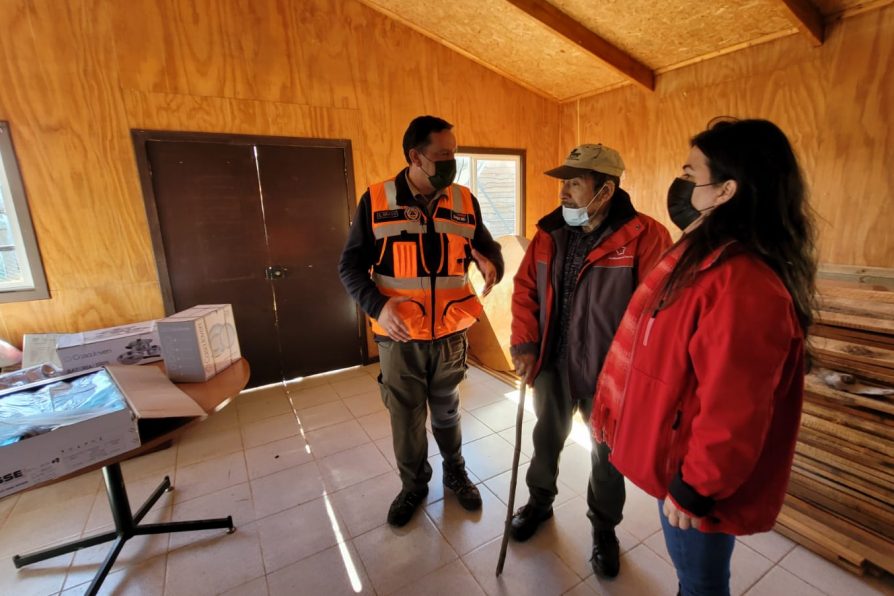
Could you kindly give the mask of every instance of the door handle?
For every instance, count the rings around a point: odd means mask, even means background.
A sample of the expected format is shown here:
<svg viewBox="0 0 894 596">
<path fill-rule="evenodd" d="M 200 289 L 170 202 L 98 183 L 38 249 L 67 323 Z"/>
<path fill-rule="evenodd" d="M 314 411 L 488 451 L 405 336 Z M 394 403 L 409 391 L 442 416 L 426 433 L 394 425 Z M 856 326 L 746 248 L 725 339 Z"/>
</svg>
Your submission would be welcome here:
<svg viewBox="0 0 894 596">
<path fill-rule="evenodd" d="M 265 270 L 265 277 L 270 280 L 275 280 L 285 278 L 288 271 L 288 268 L 278 265 L 268 266 Z"/>
</svg>

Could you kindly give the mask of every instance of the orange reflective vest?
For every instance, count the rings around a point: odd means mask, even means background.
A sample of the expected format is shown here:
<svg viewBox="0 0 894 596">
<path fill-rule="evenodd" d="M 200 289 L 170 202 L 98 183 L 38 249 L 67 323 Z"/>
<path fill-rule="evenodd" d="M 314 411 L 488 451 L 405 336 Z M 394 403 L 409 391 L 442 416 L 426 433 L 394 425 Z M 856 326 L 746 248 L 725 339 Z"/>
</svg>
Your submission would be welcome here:
<svg viewBox="0 0 894 596">
<path fill-rule="evenodd" d="M 455 184 L 442 191 L 431 216 L 419 205 L 398 205 L 394 179 L 370 186 L 372 230 L 380 252 L 370 274 L 382 295 L 389 296 L 407 296 L 409 300 L 398 305 L 398 311 L 413 340 L 433 340 L 467 329 L 479 319 L 483 308 L 469 281 L 467 273 L 471 259 L 471 242 L 477 225 L 472 195 L 468 188 Z M 440 247 L 439 255 L 435 260 L 430 249 L 426 255 L 425 246 L 431 247 L 434 242 Z M 374 319 L 371 326 L 377 335 L 388 336 L 385 331 Z"/>
</svg>

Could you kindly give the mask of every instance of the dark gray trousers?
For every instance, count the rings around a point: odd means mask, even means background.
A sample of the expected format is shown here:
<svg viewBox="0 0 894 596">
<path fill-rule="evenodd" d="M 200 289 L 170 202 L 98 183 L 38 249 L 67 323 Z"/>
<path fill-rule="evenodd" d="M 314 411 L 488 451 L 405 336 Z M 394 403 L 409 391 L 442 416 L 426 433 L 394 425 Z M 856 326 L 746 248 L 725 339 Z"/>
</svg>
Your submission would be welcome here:
<svg viewBox="0 0 894 596">
<path fill-rule="evenodd" d="M 394 452 L 402 484 L 404 490 L 415 491 L 427 486 L 433 471 L 427 459 L 427 439 L 425 428 L 427 410 L 431 409 L 433 434 L 445 463 L 454 466 L 464 466 L 461 449 L 460 408 L 458 385 L 465 378 L 466 370 L 467 339 L 464 332 L 430 342 L 406 342 L 382 341 L 378 342 L 381 373 L 379 377 L 379 385 L 383 401 L 390 414 Z"/>
<path fill-rule="evenodd" d="M 573 413 L 580 411 L 584 420 L 588 425 L 593 405 L 593 396 L 579 401 L 572 400 L 567 377 L 555 364 L 547 363 L 534 381 L 534 405 L 537 418 L 533 432 L 534 452 L 526 478 L 531 501 L 539 507 L 550 507 L 558 492 L 557 485 L 560 454 L 571 431 Z M 591 447 L 591 469 L 587 491 L 588 515 L 595 530 L 612 529 L 621 522 L 623 508 L 626 496 L 624 478 L 609 461 L 610 450 L 606 444 L 596 442 L 590 433 Z"/>
</svg>

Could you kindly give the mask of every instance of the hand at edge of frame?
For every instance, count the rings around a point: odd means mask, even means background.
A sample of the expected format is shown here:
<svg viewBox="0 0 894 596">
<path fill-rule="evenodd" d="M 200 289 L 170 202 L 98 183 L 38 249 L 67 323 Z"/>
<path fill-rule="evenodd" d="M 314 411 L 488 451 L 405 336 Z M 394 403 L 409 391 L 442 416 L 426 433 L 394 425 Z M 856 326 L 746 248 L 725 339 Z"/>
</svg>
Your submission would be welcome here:
<svg viewBox="0 0 894 596">
<path fill-rule="evenodd" d="M 668 520 L 669 525 L 676 527 L 682 530 L 686 530 L 692 528 L 700 528 L 702 522 L 702 518 L 692 516 L 677 507 L 669 495 L 664 499 L 663 511 Z"/>
</svg>

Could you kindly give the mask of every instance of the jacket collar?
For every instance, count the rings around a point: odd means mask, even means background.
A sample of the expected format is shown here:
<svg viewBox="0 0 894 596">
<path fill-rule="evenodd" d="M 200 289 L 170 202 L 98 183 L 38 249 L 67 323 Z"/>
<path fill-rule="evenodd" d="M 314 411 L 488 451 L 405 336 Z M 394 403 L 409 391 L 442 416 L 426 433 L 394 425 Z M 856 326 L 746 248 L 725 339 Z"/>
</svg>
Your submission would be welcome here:
<svg viewBox="0 0 894 596">
<path fill-rule="evenodd" d="M 629 195 L 625 190 L 618 188 L 612 198 L 608 213 L 606 217 L 606 223 L 612 232 L 616 231 L 629 221 L 635 217 L 637 213 L 633 206 Z M 562 208 L 560 206 L 539 220 L 537 226 L 545 232 L 551 233 L 565 226 L 566 225 L 562 214 Z"/>
<path fill-rule="evenodd" d="M 697 270 L 701 272 L 711 268 L 723 259 L 744 252 L 744 247 L 735 240 L 729 240 L 712 251 L 703 261 Z"/>
<path fill-rule="evenodd" d="M 397 174 L 394 178 L 397 204 L 403 206 L 416 206 L 420 205 L 420 201 L 414 195 L 408 180 L 408 175 L 409 167 L 406 167 Z M 437 198 L 439 199 L 446 194 L 446 189 L 442 189 Z M 422 204 L 428 204 L 428 202 L 423 195 L 422 198 Z"/>
</svg>

